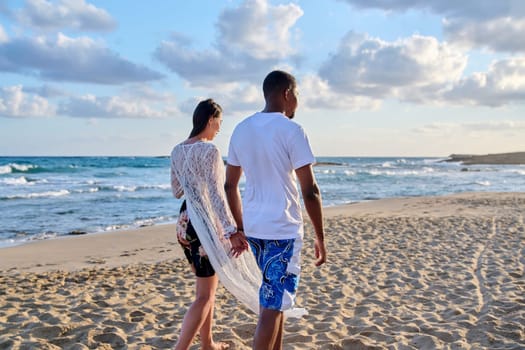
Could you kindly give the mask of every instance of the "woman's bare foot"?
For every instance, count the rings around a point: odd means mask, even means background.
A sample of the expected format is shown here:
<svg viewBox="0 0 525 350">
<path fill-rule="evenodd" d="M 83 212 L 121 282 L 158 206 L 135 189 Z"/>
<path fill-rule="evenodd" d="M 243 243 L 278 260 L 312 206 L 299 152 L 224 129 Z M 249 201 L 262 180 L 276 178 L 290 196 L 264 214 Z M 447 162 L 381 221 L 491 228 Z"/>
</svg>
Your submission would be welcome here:
<svg viewBox="0 0 525 350">
<path fill-rule="evenodd" d="M 229 344 L 223 342 L 219 342 L 215 343 L 215 342 L 210 345 L 205 347 L 203 345 L 202 350 L 225 350 L 230 348 Z"/>
</svg>

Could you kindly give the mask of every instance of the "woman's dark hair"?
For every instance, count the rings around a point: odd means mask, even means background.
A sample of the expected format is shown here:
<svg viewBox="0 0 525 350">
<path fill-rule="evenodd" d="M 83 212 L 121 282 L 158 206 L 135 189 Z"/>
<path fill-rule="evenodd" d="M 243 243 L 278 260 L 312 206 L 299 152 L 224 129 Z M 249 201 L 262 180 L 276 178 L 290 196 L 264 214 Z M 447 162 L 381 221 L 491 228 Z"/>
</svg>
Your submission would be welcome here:
<svg viewBox="0 0 525 350">
<path fill-rule="evenodd" d="M 200 102 L 195 109 L 193 115 L 193 128 L 189 136 L 189 138 L 193 137 L 197 135 L 205 129 L 210 118 L 218 118 L 222 112 L 221 106 L 212 99 L 207 99 Z"/>
</svg>

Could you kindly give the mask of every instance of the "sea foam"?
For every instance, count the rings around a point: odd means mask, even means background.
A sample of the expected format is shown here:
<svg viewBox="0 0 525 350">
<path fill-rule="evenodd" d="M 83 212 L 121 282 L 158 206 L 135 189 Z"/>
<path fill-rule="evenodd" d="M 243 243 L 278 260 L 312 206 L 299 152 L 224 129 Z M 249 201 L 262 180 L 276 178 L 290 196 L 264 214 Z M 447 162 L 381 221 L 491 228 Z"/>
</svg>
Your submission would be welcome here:
<svg viewBox="0 0 525 350">
<path fill-rule="evenodd" d="M 0 183 L 2 183 L 8 185 L 15 185 L 13 186 L 20 185 L 31 185 L 34 183 L 26 180 L 26 178 L 22 176 L 23 177 L 14 178 L 10 178 L 0 179 Z"/>
</svg>

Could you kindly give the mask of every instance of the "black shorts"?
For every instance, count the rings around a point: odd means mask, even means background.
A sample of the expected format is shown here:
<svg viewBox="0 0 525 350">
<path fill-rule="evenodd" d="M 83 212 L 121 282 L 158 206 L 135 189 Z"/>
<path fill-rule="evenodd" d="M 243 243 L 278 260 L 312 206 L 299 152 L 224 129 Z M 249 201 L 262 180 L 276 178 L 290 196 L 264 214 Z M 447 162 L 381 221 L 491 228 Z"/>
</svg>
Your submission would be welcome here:
<svg viewBox="0 0 525 350">
<path fill-rule="evenodd" d="M 198 277 L 210 277 L 215 275 L 215 272 L 203 248 L 195 230 L 193 226 L 189 220 L 186 231 L 186 238 L 190 244 L 189 246 L 180 245 L 183 247 L 184 253 L 189 263 L 193 265 L 195 269 L 195 275 Z M 180 213 L 186 210 L 186 205 L 185 200 L 181 207 Z"/>
</svg>

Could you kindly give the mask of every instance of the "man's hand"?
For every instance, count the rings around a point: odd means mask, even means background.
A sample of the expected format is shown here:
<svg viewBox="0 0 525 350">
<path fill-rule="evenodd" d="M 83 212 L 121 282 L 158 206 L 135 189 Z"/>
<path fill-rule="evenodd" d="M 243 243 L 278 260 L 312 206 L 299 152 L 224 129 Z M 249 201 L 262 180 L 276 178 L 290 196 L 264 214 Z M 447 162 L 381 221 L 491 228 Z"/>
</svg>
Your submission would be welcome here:
<svg viewBox="0 0 525 350">
<path fill-rule="evenodd" d="M 326 262 L 326 251 L 324 243 L 324 241 L 319 241 L 321 240 L 316 239 L 314 244 L 315 250 L 315 256 L 317 260 L 316 260 L 315 264 L 316 266 L 320 266 Z"/>
<path fill-rule="evenodd" d="M 249 244 L 243 232 L 241 231 L 237 231 L 237 232 L 231 235 L 230 237 L 230 241 L 232 245 L 231 251 L 234 257 L 239 257 L 244 251 L 249 249 Z"/>
</svg>

